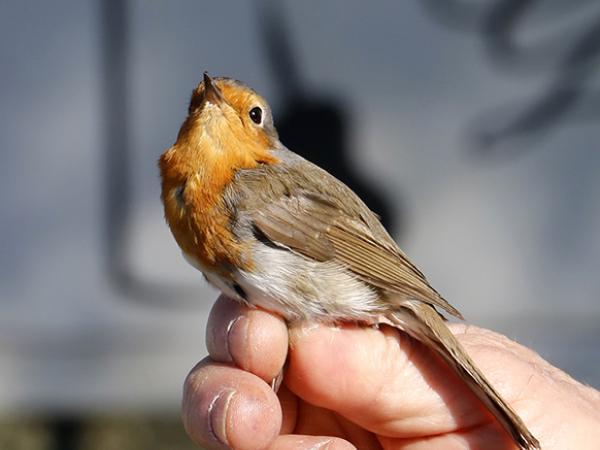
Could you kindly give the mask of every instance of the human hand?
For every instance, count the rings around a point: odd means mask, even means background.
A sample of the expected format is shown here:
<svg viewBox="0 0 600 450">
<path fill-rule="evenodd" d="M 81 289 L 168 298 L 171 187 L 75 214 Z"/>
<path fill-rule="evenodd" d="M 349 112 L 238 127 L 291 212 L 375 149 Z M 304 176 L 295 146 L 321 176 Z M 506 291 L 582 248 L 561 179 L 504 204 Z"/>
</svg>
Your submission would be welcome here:
<svg viewBox="0 0 600 450">
<path fill-rule="evenodd" d="M 506 433 L 456 375 L 426 347 L 392 327 L 383 326 L 379 329 L 355 326 L 293 325 L 289 331 L 283 319 L 266 311 L 247 308 L 221 295 L 211 312 L 207 328 L 208 357 L 195 366 L 186 379 L 183 403 L 183 420 L 186 431 L 198 445 L 211 449 L 232 448 L 237 450 L 266 449 L 274 450 L 329 449 L 513 449 L 514 445 Z M 545 449 L 577 449 L 596 448 L 600 439 L 600 393 L 577 382 L 530 350 L 494 332 L 462 324 L 454 324 L 450 327 L 460 342 L 504 398 L 512 405 Z M 276 394 L 268 384 L 281 372 L 290 346 L 283 387 Z"/>
</svg>

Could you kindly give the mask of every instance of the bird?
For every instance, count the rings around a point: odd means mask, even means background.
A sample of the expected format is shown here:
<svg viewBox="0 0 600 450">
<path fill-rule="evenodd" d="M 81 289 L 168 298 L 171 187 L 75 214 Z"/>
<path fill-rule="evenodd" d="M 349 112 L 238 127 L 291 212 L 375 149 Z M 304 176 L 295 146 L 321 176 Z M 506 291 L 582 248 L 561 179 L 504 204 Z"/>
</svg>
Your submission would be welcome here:
<svg viewBox="0 0 600 450">
<path fill-rule="evenodd" d="M 461 378 L 521 449 L 540 449 L 539 443 L 515 411 L 500 395 L 477 367 L 447 327 L 444 313 L 463 320 L 462 314 L 439 294 L 395 242 L 377 217 L 351 189 L 324 170 L 286 148 L 279 140 L 270 107 L 264 98 L 243 82 L 227 77 L 210 77 L 207 72 L 192 93 L 187 115 L 172 146 L 163 152 L 158 162 L 161 179 L 161 195 L 167 223 L 186 260 L 202 272 L 207 281 L 227 296 L 252 307 L 259 307 L 280 315 L 288 322 L 307 321 L 332 324 L 350 322 L 375 326 L 384 323 L 394 326 L 433 350 Z"/>
</svg>

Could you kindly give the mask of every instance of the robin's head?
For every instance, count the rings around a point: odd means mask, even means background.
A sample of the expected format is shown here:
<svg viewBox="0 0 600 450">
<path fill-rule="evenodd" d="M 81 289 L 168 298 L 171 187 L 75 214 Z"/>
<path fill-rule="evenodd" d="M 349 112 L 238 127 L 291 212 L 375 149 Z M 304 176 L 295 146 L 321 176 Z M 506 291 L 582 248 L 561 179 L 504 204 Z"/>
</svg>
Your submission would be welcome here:
<svg viewBox="0 0 600 450">
<path fill-rule="evenodd" d="M 234 119 L 241 122 L 251 132 L 260 133 L 264 132 L 268 135 L 276 135 L 270 109 L 266 101 L 252 89 L 241 82 L 233 79 L 221 77 L 212 78 L 205 72 L 202 80 L 193 92 L 188 111 L 190 116 L 196 115 L 214 118 L 215 113 L 220 113 L 229 119 Z"/>
<path fill-rule="evenodd" d="M 204 77 L 193 92 L 188 110 L 188 116 L 181 128 L 178 138 L 177 144 L 191 144 L 199 151 L 227 157 L 230 152 L 242 151 L 259 155 L 278 145 L 277 133 L 274 127 L 270 108 L 265 100 L 253 90 L 239 81 L 227 78 L 211 78 L 204 72 Z"/>
</svg>

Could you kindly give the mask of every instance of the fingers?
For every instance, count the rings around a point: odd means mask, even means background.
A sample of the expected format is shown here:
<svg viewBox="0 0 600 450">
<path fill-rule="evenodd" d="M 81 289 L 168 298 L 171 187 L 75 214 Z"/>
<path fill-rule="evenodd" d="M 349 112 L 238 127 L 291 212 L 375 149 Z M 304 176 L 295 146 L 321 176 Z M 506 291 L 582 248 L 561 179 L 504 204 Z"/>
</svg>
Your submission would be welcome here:
<svg viewBox="0 0 600 450">
<path fill-rule="evenodd" d="M 232 363 L 245 370 L 254 374 L 268 382 L 275 378 L 281 371 L 287 355 L 288 341 L 287 327 L 284 321 L 279 317 L 263 310 L 250 308 L 221 295 L 211 310 L 207 326 L 206 339 L 208 351 L 212 359 L 219 362 Z"/>
<path fill-rule="evenodd" d="M 295 398 L 286 389 L 282 387 L 282 398 L 278 399 L 270 387 L 263 381 L 248 372 L 206 359 L 193 368 L 185 381 L 183 405 L 183 421 L 186 432 L 195 443 L 203 448 L 214 449 L 256 450 L 260 449 L 279 450 L 326 450 L 357 450 L 354 446 L 342 439 L 328 436 L 279 435 L 280 430 L 291 432 L 294 427 L 295 417 L 283 418 L 279 402 L 289 406 L 287 415 L 295 413 Z"/>
<path fill-rule="evenodd" d="M 291 390 L 300 397 L 320 407 L 330 409 L 373 432 L 389 436 L 405 438 L 447 433 L 488 424 L 492 418 L 460 379 L 438 358 L 423 345 L 391 327 L 382 326 L 379 330 L 349 325 L 337 327 L 312 325 L 290 329 L 291 348 L 286 381 Z M 486 347 L 486 358 L 481 358 L 482 370 L 486 373 L 486 366 L 495 368 L 489 374 L 490 381 L 503 393 L 507 373 L 511 375 L 511 384 L 522 387 L 526 385 L 530 372 L 521 360 L 504 351 Z M 472 355 L 478 364 L 477 354 Z"/>
<path fill-rule="evenodd" d="M 193 441 L 201 447 L 212 449 L 258 450 L 268 448 L 275 440 L 281 429 L 282 414 L 279 402 L 274 392 L 266 383 L 254 375 L 239 369 L 205 359 L 193 368 L 185 382 L 183 401 L 183 422 L 186 431 Z"/>
<path fill-rule="evenodd" d="M 465 429 L 499 430 L 489 414 L 452 370 L 422 344 L 391 327 L 383 326 L 379 329 L 349 325 L 335 326 L 310 325 L 292 327 L 290 361 L 285 381 L 294 394 L 318 407 L 333 411 L 370 431 L 386 436 L 404 439 L 448 433 L 458 437 Z M 276 414 L 256 407 L 248 421 L 241 413 L 222 413 L 232 405 L 253 404 L 259 391 L 277 403 L 275 395 L 267 385 L 282 369 L 287 354 L 288 334 L 285 322 L 277 316 L 261 310 L 249 308 L 222 296 L 213 307 L 207 328 L 207 347 L 213 360 L 236 365 L 243 370 L 213 363 L 195 368 L 186 383 L 184 410 L 185 427 L 195 441 L 211 447 L 236 440 L 237 448 L 257 448 L 242 445 L 258 445 L 254 431 L 266 423 L 284 425 L 273 434 L 260 432 L 274 448 L 285 448 L 303 437 L 290 435 L 271 442 L 279 431 L 283 433 L 300 432 L 319 436 L 331 433 L 298 427 L 297 399 L 282 389 Z M 475 361 L 507 400 L 517 399 L 532 387 L 526 385 L 531 378 L 531 355 L 512 342 L 474 327 L 457 327 L 455 332 Z M 245 427 L 232 429 L 237 419 Z M 332 441 L 332 445 L 345 445 L 345 441 Z"/>
<path fill-rule="evenodd" d="M 278 399 L 268 383 L 281 372 L 287 354 L 288 342 L 286 323 L 277 316 L 261 310 L 248 308 L 221 295 L 214 305 L 209 317 L 206 338 L 210 358 L 199 363 L 191 372 L 185 382 L 183 406 L 183 418 L 185 429 L 195 443 L 207 448 L 264 449 L 273 444 L 281 429 L 282 423 L 282 410 Z M 287 426 L 291 429 L 293 420 L 293 408 L 287 408 L 292 412 L 286 415 Z M 235 364 L 239 369 L 230 365 Z"/>
</svg>

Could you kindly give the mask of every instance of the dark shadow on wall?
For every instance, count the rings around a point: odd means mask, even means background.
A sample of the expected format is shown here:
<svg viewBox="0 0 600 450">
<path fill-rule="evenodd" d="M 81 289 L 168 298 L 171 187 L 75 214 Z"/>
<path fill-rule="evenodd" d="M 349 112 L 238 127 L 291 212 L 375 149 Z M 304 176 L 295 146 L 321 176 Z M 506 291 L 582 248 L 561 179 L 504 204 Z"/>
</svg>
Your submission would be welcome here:
<svg viewBox="0 0 600 450">
<path fill-rule="evenodd" d="M 315 92 L 303 81 L 303 74 L 296 57 L 296 51 L 281 2 L 270 0 L 257 0 L 258 18 L 266 57 L 281 99 L 276 125 L 282 142 L 292 150 L 325 169 L 353 189 L 373 211 L 379 215 L 387 229 L 397 235 L 401 232 L 401 214 L 392 215 L 392 210 L 384 195 L 374 182 L 365 179 L 351 159 L 351 123 L 352 119 L 347 103 Z M 394 211 L 401 211 L 400 198 L 394 197 Z"/>
</svg>

